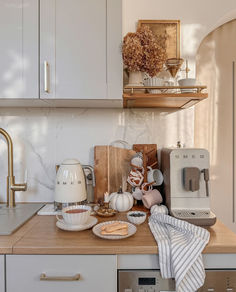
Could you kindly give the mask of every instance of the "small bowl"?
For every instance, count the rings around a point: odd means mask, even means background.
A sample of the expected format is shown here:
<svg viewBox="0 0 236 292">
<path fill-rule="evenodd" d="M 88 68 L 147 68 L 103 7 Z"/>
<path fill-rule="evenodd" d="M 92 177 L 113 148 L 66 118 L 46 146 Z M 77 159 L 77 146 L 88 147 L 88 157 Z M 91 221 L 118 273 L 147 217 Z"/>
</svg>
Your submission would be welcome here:
<svg viewBox="0 0 236 292">
<path fill-rule="evenodd" d="M 146 216 L 147 216 L 145 212 L 141 211 L 131 211 L 127 213 L 127 218 L 130 222 L 134 224 L 139 225 L 145 222 L 146 218 Z M 144 215 L 139 217 L 129 216 L 132 214 L 139 214 L 137 213 L 142 214 Z"/>
<path fill-rule="evenodd" d="M 178 80 L 179 86 L 195 86 L 196 84 L 196 79 L 194 78 L 186 78 L 184 79 Z M 192 88 L 194 89 L 181 89 L 181 93 L 191 93 L 196 92 L 196 89 Z"/>
<path fill-rule="evenodd" d="M 91 213 L 91 208 L 90 206 L 82 205 L 77 205 L 68 207 L 62 209 L 62 215 L 64 220 L 66 224 L 73 225 L 82 225 L 87 222 L 88 219 Z M 84 211 L 80 213 L 66 213 L 69 211 L 73 212 L 74 211 L 76 212 L 76 210 L 84 210 Z"/>
</svg>

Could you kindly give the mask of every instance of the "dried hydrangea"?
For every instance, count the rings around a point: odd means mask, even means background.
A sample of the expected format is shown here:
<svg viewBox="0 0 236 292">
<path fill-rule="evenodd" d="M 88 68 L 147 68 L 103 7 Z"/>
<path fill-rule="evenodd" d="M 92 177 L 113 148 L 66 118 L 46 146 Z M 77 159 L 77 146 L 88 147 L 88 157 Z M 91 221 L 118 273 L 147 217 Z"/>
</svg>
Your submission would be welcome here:
<svg viewBox="0 0 236 292">
<path fill-rule="evenodd" d="M 159 43 L 157 39 L 152 32 L 148 26 L 143 26 L 138 29 L 136 33 L 128 33 L 124 39 L 123 46 L 123 57 L 124 63 L 128 68 L 129 71 L 140 71 L 148 73 L 152 77 L 158 74 L 162 69 L 166 59 L 166 51 Z"/>
<path fill-rule="evenodd" d="M 142 67 L 143 57 L 143 48 L 140 41 L 139 37 L 134 33 L 128 33 L 124 38 L 123 43 L 122 52 L 124 64 L 125 64 L 130 72 L 132 72 L 141 71 Z"/>
</svg>

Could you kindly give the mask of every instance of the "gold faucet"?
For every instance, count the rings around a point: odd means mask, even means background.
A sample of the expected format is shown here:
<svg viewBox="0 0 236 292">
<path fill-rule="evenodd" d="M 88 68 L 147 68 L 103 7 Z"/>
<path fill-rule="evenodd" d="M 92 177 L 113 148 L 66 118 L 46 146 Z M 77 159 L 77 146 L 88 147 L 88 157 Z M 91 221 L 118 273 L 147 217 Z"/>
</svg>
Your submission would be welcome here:
<svg viewBox="0 0 236 292">
<path fill-rule="evenodd" d="M 13 174 L 13 145 L 12 140 L 10 136 L 4 129 L 0 128 L 0 134 L 2 134 L 5 138 L 7 142 L 8 150 L 8 167 L 7 186 L 7 207 L 11 208 L 14 207 L 15 207 L 15 192 L 18 191 L 26 191 L 27 189 L 27 185 L 26 183 L 20 184 L 15 184 L 15 178 Z"/>
</svg>

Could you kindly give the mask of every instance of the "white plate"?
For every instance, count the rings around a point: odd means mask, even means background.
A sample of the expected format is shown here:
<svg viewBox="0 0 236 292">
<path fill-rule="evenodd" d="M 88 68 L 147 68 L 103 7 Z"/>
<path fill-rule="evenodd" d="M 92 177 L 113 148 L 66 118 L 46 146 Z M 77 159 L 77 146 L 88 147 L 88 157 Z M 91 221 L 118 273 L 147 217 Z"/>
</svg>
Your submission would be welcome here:
<svg viewBox="0 0 236 292">
<path fill-rule="evenodd" d="M 195 89 L 180 89 L 181 93 L 195 93 L 198 91 Z"/>
<path fill-rule="evenodd" d="M 95 226 L 94 226 L 92 230 L 95 235 L 101 238 L 106 239 L 114 240 L 123 239 L 131 236 L 135 234 L 137 230 L 137 228 L 132 224 L 128 222 L 122 221 L 107 221 L 109 222 L 104 222 L 99 224 Z M 128 224 L 128 235 L 120 236 L 122 235 L 103 235 L 101 234 L 101 230 L 102 226 L 114 223 L 118 223 L 117 222 L 121 223 L 125 223 Z"/>
<path fill-rule="evenodd" d="M 56 226 L 61 229 L 63 230 L 70 231 L 80 231 L 88 229 L 92 227 L 96 224 L 97 224 L 98 219 L 96 217 L 90 216 L 88 220 L 85 224 L 81 225 L 69 225 L 63 222 L 59 221 L 56 222 Z"/>
</svg>

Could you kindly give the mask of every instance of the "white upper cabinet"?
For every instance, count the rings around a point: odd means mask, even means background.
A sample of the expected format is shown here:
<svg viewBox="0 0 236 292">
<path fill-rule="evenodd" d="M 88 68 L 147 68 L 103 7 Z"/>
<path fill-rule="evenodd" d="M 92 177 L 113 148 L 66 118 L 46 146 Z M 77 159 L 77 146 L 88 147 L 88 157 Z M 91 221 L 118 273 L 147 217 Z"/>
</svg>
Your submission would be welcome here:
<svg viewBox="0 0 236 292">
<path fill-rule="evenodd" d="M 84 100 L 99 99 L 122 99 L 122 62 L 121 51 L 122 29 L 121 8 L 122 0 L 40 0 L 40 98 L 47 99 L 80 99 Z"/>
<path fill-rule="evenodd" d="M 39 86 L 38 61 L 39 57 L 38 42 L 38 0 L 0 0 L 0 98 L 4 98 L 8 99 L 15 98 L 39 98 Z"/>
</svg>

